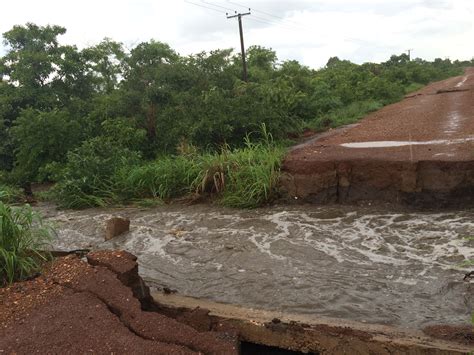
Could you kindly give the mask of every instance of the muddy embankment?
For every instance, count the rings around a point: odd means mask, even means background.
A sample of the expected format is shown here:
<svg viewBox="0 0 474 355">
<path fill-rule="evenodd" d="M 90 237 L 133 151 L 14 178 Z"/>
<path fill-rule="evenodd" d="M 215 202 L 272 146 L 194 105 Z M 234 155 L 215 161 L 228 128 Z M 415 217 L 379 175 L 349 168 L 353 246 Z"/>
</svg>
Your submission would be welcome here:
<svg viewBox="0 0 474 355">
<path fill-rule="evenodd" d="M 396 103 L 371 114 L 357 124 L 328 132 L 292 149 L 283 163 L 282 186 L 289 200 L 301 200 L 314 203 L 353 202 L 364 200 L 396 202 L 406 204 L 433 207 L 474 205 L 474 68 L 468 68 L 463 76 L 452 78 L 432 84 Z"/>
<path fill-rule="evenodd" d="M 103 251 L 87 254 L 87 261 L 74 256 L 59 258 L 38 278 L 0 289 L 0 352 L 21 354 L 42 353 L 102 353 L 129 354 L 133 353 L 168 354 L 223 354 L 252 353 L 258 344 L 311 353 L 339 354 L 343 353 L 360 354 L 456 354 L 468 353 L 473 342 L 465 337 L 456 335 L 467 331 L 459 329 L 443 329 L 450 337 L 449 341 L 434 338 L 420 332 L 407 332 L 384 326 L 375 326 L 324 319 L 304 318 L 293 320 L 287 317 L 280 319 L 274 318 L 271 312 L 257 311 L 170 295 L 156 294 L 157 302 L 150 296 L 149 289 L 138 275 L 138 267 L 135 257 L 127 252 Z M 257 349 L 270 352 L 277 350 L 266 347 Z"/>
<path fill-rule="evenodd" d="M 289 199 L 296 199 L 312 203 L 348 203 L 362 201 L 382 201 L 424 207 L 447 207 L 463 205 L 468 206 L 474 205 L 474 161 L 419 161 L 415 162 L 363 160 L 345 161 L 343 160 L 300 165 L 292 162 L 286 162 L 284 166 L 284 174 L 281 180 L 282 185 Z"/>
</svg>

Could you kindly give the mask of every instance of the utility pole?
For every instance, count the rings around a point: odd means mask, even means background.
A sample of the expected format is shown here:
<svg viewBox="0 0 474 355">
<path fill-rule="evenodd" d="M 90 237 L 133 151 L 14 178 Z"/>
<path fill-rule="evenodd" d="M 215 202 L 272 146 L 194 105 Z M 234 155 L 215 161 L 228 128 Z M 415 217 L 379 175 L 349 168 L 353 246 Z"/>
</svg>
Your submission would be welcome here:
<svg viewBox="0 0 474 355">
<path fill-rule="evenodd" d="M 250 12 L 250 8 L 249 7 L 249 12 L 245 13 L 237 13 L 234 15 L 229 16 L 226 12 L 227 18 L 228 19 L 238 17 L 239 28 L 241 47 L 241 51 L 243 67 L 243 81 L 247 82 L 248 81 L 247 74 L 247 66 L 245 52 L 244 41 L 243 36 L 242 17 L 251 14 Z"/>
<path fill-rule="evenodd" d="M 411 51 L 414 49 L 409 49 L 405 50 L 407 51 L 409 62 L 411 59 Z"/>
</svg>

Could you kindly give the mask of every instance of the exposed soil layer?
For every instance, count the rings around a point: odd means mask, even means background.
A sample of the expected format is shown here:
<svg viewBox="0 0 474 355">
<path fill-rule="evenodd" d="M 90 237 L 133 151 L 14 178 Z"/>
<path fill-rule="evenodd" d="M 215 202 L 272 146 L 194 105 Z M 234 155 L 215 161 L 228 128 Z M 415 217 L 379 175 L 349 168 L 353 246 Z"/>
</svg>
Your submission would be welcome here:
<svg viewBox="0 0 474 355">
<path fill-rule="evenodd" d="M 466 326 L 437 325 L 436 325 L 431 325 L 433 326 L 428 326 L 423 329 L 424 333 L 436 338 L 448 340 L 466 344 L 474 346 L 474 327 L 466 325 Z"/>
<path fill-rule="evenodd" d="M 447 205 L 455 203 L 465 203 L 470 205 L 474 203 L 474 68 L 468 68 L 464 75 L 431 84 L 401 101 L 371 114 L 357 124 L 328 132 L 292 149 L 284 161 L 282 184 L 289 198 L 314 202 L 351 202 L 363 200 L 377 200 L 426 205 Z"/>
<path fill-rule="evenodd" d="M 137 267 L 134 256 L 125 252 L 101 252 L 89 254 L 90 264 L 74 256 L 57 259 L 43 275 L 31 281 L 17 283 L 10 287 L 0 289 L 0 352 L 20 354 L 45 353 L 82 353 L 89 352 L 103 354 L 192 354 L 200 353 L 213 354 L 238 354 L 237 337 L 221 332 L 200 332 L 190 326 L 159 313 L 143 311 L 139 299 L 134 296 L 134 292 L 144 302 L 148 302 L 149 292 L 145 285 L 138 280 Z"/>
<path fill-rule="evenodd" d="M 181 317 L 186 314 L 191 315 L 194 320 L 195 324 L 207 324 L 213 329 L 233 329 L 238 332 L 243 342 L 308 353 L 321 354 L 463 354 L 469 353 L 474 345 L 472 338 L 472 330 L 467 327 L 445 326 L 434 326 L 430 328 L 443 329 L 443 333 L 435 330 L 430 333 L 428 327 L 425 333 L 415 330 L 411 330 L 379 325 L 372 325 L 351 321 L 307 315 L 286 314 L 262 310 L 257 310 L 170 294 L 153 293 L 153 296 L 161 306 L 161 311 L 173 317 Z M 241 351 L 245 355 L 245 346 Z M 439 340 L 429 335 L 434 334 Z M 202 311 L 196 314 L 196 309 Z"/>
</svg>

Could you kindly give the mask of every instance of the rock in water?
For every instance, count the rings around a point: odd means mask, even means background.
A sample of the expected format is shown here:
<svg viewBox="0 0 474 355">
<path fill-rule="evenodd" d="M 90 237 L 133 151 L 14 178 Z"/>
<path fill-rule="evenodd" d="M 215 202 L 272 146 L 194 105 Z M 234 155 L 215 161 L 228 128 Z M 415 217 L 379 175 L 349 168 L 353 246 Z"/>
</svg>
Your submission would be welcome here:
<svg viewBox="0 0 474 355">
<path fill-rule="evenodd" d="M 106 240 L 107 241 L 116 237 L 124 233 L 129 231 L 130 225 L 130 220 L 127 218 L 114 217 L 106 221 L 105 241 Z"/>
</svg>

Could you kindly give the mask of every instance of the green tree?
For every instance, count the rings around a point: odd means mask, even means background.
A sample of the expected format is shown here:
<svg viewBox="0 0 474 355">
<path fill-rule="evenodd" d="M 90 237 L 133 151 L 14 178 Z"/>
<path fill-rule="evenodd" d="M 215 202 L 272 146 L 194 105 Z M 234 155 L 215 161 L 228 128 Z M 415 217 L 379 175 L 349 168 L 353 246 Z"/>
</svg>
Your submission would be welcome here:
<svg viewBox="0 0 474 355">
<path fill-rule="evenodd" d="M 15 174 L 17 179 L 22 182 L 33 181 L 37 178 L 40 170 L 50 163 L 57 162 L 64 162 L 67 152 L 79 144 L 81 139 L 80 132 L 80 126 L 77 121 L 71 119 L 70 114 L 66 111 L 55 110 L 47 112 L 43 112 L 32 109 L 25 109 L 20 115 L 11 129 L 12 136 L 15 144 Z"/>
<path fill-rule="evenodd" d="M 123 85 L 124 93 L 124 97 L 128 104 L 132 114 L 140 120 L 147 131 L 147 136 L 151 146 L 156 145 L 156 139 L 157 119 L 160 111 L 168 104 L 171 99 L 171 94 L 173 83 L 171 80 L 172 76 L 172 67 L 178 60 L 178 55 L 166 44 L 159 42 L 151 41 L 140 44 L 131 51 L 130 55 L 126 60 L 126 67 L 124 73 L 124 81 Z"/>
<path fill-rule="evenodd" d="M 48 26 L 42 27 L 29 23 L 24 26 L 14 26 L 13 29 L 3 34 L 4 39 L 4 43 L 7 47 L 7 54 L 0 61 L 0 77 L 16 87 L 15 94 L 22 101 L 21 108 L 32 107 L 40 109 L 49 109 L 55 106 L 55 98 L 52 92 L 51 84 L 56 73 L 57 67 L 62 59 L 63 49 L 59 44 L 57 37 L 65 33 L 66 29 L 59 26 Z"/>
</svg>

